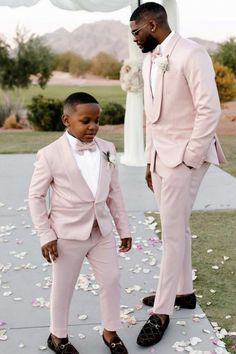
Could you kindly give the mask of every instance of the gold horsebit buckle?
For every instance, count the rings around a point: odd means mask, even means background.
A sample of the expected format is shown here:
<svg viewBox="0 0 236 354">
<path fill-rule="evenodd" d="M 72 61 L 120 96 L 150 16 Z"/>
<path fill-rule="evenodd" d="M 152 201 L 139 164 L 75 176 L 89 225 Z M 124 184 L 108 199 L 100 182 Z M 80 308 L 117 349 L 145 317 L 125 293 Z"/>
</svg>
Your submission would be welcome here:
<svg viewBox="0 0 236 354">
<path fill-rule="evenodd" d="M 65 346 L 67 346 L 71 343 L 69 342 L 65 344 L 60 344 L 59 348 L 63 350 L 67 347 Z"/>
<path fill-rule="evenodd" d="M 150 324 L 154 327 L 159 330 L 161 326 L 158 324 L 154 324 L 156 323 L 151 322 L 151 320 L 149 320 L 148 319 L 147 324 Z"/>
<path fill-rule="evenodd" d="M 113 348 L 114 348 L 118 345 L 123 345 L 123 343 L 121 341 L 116 343 L 111 343 L 110 347 Z"/>
</svg>

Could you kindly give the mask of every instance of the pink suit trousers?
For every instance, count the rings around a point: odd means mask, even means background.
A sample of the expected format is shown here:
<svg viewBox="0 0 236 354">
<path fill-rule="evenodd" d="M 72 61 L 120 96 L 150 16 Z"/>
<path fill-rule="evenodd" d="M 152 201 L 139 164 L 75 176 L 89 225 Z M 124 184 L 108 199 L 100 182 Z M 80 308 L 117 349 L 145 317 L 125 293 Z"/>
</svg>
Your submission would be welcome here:
<svg viewBox="0 0 236 354">
<path fill-rule="evenodd" d="M 160 209 L 163 247 L 163 251 L 160 272 L 160 276 L 153 311 L 155 313 L 172 315 L 176 295 L 181 295 L 193 293 L 191 249 L 191 233 L 189 223 L 190 216 L 197 193 L 202 180 L 209 167 L 209 163 L 205 163 L 198 169 L 190 169 L 182 163 L 174 168 L 170 168 L 164 165 L 158 157 L 156 160 L 155 172 L 152 173 L 152 180 L 155 196 Z"/>
<path fill-rule="evenodd" d="M 69 308 L 77 279 L 83 262 L 86 256 L 94 271 L 97 282 L 100 288 L 100 302 L 102 322 L 102 326 L 108 330 L 115 331 L 120 327 L 120 288 L 118 259 L 115 240 L 113 233 L 103 238 L 98 228 L 94 228 L 89 239 L 85 240 L 71 240 L 59 238 L 57 241 L 59 258 L 53 263 L 53 280 L 50 303 L 50 332 L 59 338 L 63 338 L 67 336 L 67 332 L 69 312 Z"/>
</svg>

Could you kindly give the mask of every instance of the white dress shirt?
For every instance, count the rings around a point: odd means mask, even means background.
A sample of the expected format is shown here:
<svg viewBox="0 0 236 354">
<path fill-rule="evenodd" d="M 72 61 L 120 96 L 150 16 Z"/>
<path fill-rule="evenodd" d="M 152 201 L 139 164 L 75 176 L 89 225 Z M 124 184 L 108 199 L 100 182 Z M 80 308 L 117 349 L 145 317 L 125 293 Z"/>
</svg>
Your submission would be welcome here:
<svg viewBox="0 0 236 354">
<path fill-rule="evenodd" d="M 96 145 L 96 150 L 94 151 L 86 150 L 81 154 L 75 149 L 76 145 L 77 139 L 71 135 L 66 130 L 66 135 L 68 139 L 73 155 L 76 161 L 78 167 L 83 177 L 88 185 L 94 196 L 95 197 L 97 191 L 100 169 L 100 152 L 98 147 Z"/>
<path fill-rule="evenodd" d="M 150 79 L 151 88 L 153 97 L 155 92 L 157 81 L 157 74 L 158 70 L 161 70 L 158 67 L 158 60 L 154 61 L 153 61 L 151 66 Z M 160 53 L 162 56 L 162 54 L 166 48 L 170 40 L 174 34 L 176 32 L 172 31 L 159 46 Z"/>
</svg>

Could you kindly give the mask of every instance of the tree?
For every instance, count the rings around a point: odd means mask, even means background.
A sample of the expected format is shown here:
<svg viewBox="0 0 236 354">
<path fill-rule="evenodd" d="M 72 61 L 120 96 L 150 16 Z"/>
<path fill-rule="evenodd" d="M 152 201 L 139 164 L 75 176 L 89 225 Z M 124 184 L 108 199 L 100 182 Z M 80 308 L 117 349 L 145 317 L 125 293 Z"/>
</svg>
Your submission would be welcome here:
<svg viewBox="0 0 236 354">
<path fill-rule="evenodd" d="M 1 62 L 0 71 L 0 86 L 4 89 L 11 90 L 17 88 L 26 88 L 32 83 L 33 77 L 31 76 L 35 76 L 40 87 L 44 88 L 48 81 L 52 73 L 54 66 L 54 56 L 49 48 L 45 45 L 39 37 L 31 36 L 27 41 L 25 34 L 18 32 L 15 39 L 16 45 L 14 52 L 2 39 L 0 42 L 0 58 Z"/>
<path fill-rule="evenodd" d="M 75 55 L 71 60 L 69 66 L 69 72 L 73 75 L 79 76 L 84 74 L 89 71 L 90 67 L 91 64 L 89 60 L 85 60 L 82 56 L 78 55 Z"/>
<path fill-rule="evenodd" d="M 119 79 L 120 70 L 122 65 L 116 58 L 104 52 L 101 52 L 91 59 L 91 72 L 96 75 L 111 79 Z"/>
<path fill-rule="evenodd" d="M 230 38 L 230 39 L 226 41 L 219 45 L 219 47 L 215 54 L 213 55 L 213 59 L 215 62 L 219 62 L 221 64 L 230 68 L 233 72 L 236 77 L 236 38 Z"/>
<path fill-rule="evenodd" d="M 56 55 L 56 70 L 62 71 L 65 72 L 69 72 L 73 75 L 79 76 L 84 74 L 89 71 L 90 65 L 90 61 L 85 59 L 80 55 L 69 51 L 64 53 Z"/>
<path fill-rule="evenodd" d="M 55 57 L 55 66 L 56 70 L 64 72 L 69 72 L 70 63 L 72 59 L 73 59 L 76 54 L 72 52 L 68 51 L 60 54 L 56 54 Z"/>
</svg>

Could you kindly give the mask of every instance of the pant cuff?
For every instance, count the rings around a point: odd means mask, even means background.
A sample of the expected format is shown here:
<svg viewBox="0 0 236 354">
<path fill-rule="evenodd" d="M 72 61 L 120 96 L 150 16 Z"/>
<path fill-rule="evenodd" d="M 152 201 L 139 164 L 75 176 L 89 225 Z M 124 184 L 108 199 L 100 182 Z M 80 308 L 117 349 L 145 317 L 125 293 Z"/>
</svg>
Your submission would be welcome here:
<svg viewBox="0 0 236 354">
<path fill-rule="evenodd" d="M 103 322 L 102 327 L 109 331 L 116 331 L 121 328 L 121 321 L 115 321 L 117 322 L 112 322 L 104 323 Z"/>
<path fill-rule="evenodd" d="M 160 314 L 167 315 L 171 316 L 173 313 L 173 308 L 172 310 L 170 309 L 160 308 L 156 308 L 154 309 L 153 307 L 152 312 L 154 314 Z"/>
<path fill-rule="evenodd" d="M 49 329 L 50 333 L 59 338 L 66 338 L 68 334 L 68 333 L 67 329 L 58 328 L 54 327 L 50 327 Z"/>
</svg>

